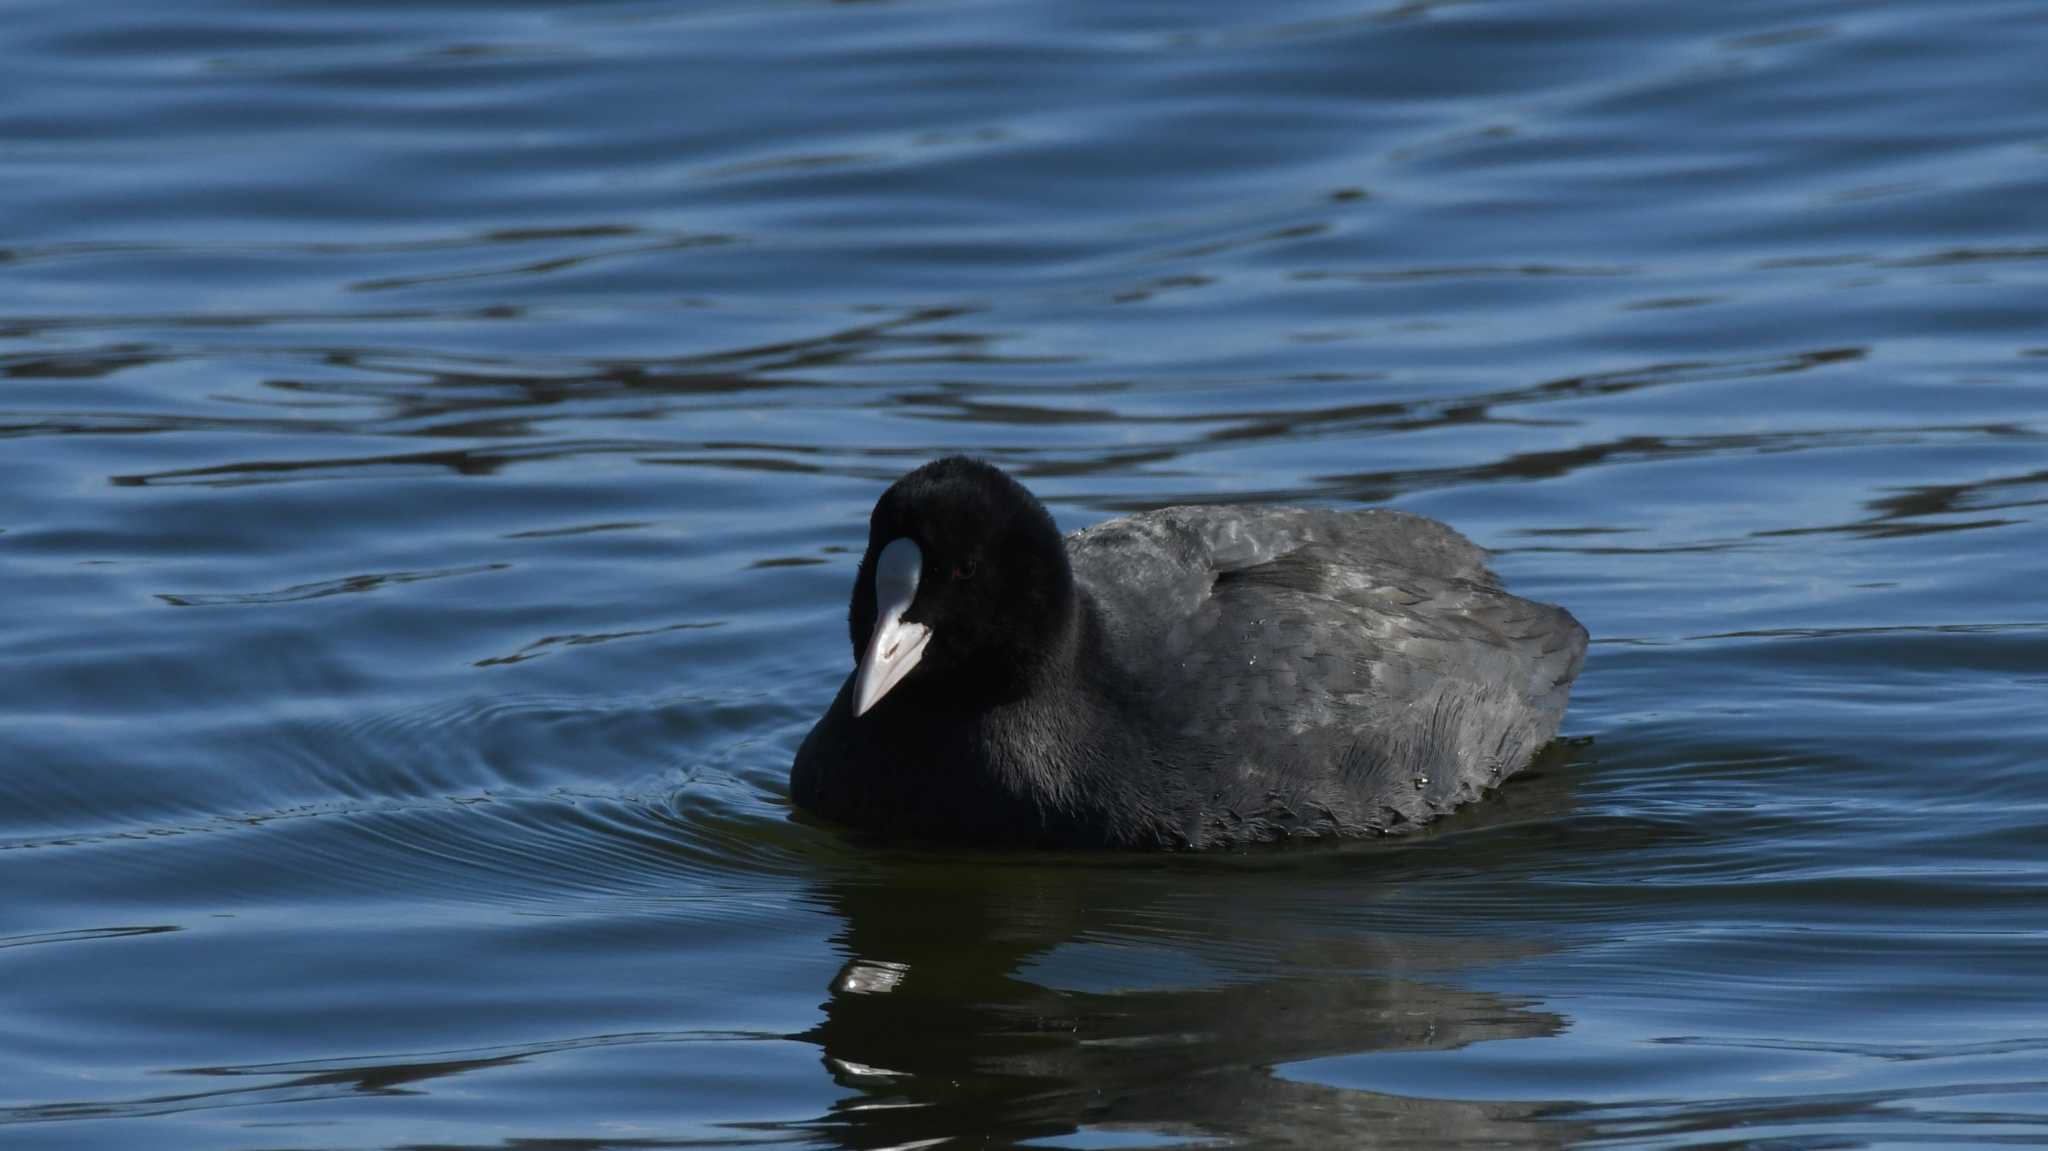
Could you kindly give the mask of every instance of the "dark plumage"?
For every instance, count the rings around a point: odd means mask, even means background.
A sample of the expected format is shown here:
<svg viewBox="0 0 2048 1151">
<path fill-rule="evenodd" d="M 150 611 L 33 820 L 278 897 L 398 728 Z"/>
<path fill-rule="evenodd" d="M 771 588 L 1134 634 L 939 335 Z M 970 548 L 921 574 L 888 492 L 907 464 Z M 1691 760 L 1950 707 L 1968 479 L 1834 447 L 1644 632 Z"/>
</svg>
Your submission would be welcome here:
<svg viewBox="0 0 2048 1151">
<path fill-rule="evenodd" d="M 1183 848 L 1235 845 L 1305 835 L 1369 835 L 1417 826 L 1475 797 L 1525 765 L 1557 731 L 1588 637 L 1569 612 L 1506 594 L 1476 546 L 1442 523 L 1400 512 L 1185 506 L 1109 521 L 1064 538 L 1030 492 L 992 465 L 954 456 L 906 474 L 877 501 L 849 612 L 857 668 L 800 747 L 790 776 L 794 802 L 829 819 L 892 835 L 988 843 Z"/>
</svg>

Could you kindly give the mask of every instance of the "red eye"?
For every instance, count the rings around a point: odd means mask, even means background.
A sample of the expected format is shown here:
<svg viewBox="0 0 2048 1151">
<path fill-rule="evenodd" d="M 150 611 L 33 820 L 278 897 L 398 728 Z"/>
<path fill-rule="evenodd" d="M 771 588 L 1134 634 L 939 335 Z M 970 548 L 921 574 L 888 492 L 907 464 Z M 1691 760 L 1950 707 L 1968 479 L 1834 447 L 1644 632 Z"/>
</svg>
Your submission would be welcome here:
<svg viewBox="0 0 2048 1151">
<path fill-rule="evenodd" d="M 968 561 L 953 567 L 951 576 L 956 580 L 971 580 L 979 568 L 975 561 Z"/>
</svg>

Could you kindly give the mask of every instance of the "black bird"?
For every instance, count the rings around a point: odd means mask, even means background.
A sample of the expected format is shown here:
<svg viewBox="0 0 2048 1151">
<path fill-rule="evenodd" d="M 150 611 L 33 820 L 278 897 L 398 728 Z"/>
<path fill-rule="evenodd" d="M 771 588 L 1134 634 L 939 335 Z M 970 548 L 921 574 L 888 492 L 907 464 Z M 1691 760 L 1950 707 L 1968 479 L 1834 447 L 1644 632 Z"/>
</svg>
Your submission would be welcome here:
<svg viewBox="0 0 2048 1151">
<path fill-rule="evenodd" d="M 1302 837 L 1379 835 L 1421 825 L 1523 768 L 1558 730 L 1588 637 L 1568 611 L 1510 596 L 1484 564 L 1485 553 L 1445 524 L 1401 512 L 1181 506 L 1109 521 L 1062 538 L 1047 511 L 1020 483 L 983 461 L 951 456 L 915 469 L 886 490 L 875 507 L 848 614 L 857 667 L 796 753 L 791 798 L 817 815 L 890 836 L 997 844 L 1189 849 Z"/>
</svg>

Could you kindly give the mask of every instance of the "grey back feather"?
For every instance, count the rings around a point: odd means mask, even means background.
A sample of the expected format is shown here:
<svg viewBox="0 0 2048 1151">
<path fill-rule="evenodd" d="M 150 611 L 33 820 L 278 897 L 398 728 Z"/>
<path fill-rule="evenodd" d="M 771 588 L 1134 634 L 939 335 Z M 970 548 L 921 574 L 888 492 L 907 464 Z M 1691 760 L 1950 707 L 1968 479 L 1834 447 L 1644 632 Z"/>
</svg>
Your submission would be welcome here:
<svg viewBox="0 0 2048 1151">
<path fill-rule="evenodd" d="M 1067 537 L 1077 585 L 1097 605 L 1116 682 L 1135 686 L 1159 755 L 1184 779 L 1176 833 L 1192 845 L 1314 834 L 1387 831 L 1446 812 L 1523 767 L 1555 733 L 1584 652 L 1586 633 L 1566 611 L 1511 596 L 1486 567 L 1484 551 L 1442 523 L 1393 511 L 1176 507 L 1102 523 Z"/>
</svg>

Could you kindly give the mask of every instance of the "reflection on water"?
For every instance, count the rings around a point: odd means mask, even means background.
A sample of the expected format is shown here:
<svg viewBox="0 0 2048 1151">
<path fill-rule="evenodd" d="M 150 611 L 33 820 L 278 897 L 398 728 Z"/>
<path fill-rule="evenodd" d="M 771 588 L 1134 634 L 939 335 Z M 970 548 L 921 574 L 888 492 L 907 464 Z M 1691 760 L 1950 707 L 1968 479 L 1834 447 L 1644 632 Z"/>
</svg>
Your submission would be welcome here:
<svg viewBox="0 0 2048 1151">
<path fill-rule="evenodd" d="M 1514 944 L 1379 936 L 1322 938 L 1306 931 L 1314 917 L 1263 916 L 1255 907 L 1268 876 L 1201 875 L 1197 907 L 1156 875 L 1025 866 L 944 874 L 916 865 L 816 893 L 845 922 L 834 943 L 851 956 L 834 981 L 822 1022 L 799 1038 L 817 1044 L 835 1081 L 854 1093 L 807 1127 L 848 1148 L 882 1148 L 982 1133 L 1004 1140 L 1057 1137 L 1081 1130 L 1302 1147 L 1327 1146 L 1363 1129 L 1388 1142 L 1564 1144 L 1574 1137 L 1570 1124 L 1537 1125 L 1535 1106 L 1386 1097 L 1275 1076 L 1277 1065 L 1331 1054 L 1456 1049 L 1472 1043 L 1555 1034 L 1565 1020 L 1505 998 L 1428 980 L 1514 954 Z M 1357 873 L 1318 876 L 1289 873 L 1301 904 L 1342 897 Z"/>
<path fill-rule="evenodd" d="M 0 1142 L 59 1148 L 918 1146 L 1961 1144 L 2045 1140 L 2044 560 L 2048 129 L 2039 6 L 2007 0 L 1637 6 L 1624 21 L 1600 3 L 750 4 L 66 5 L 11 5 L 0 67 Z M 794 747 L 846 673 L 845 599 L 875 494 L 910 465 L 951 450 L 981 453 L 1025 476 L 1065 527 L 1176 502 L 1388 503 L 1448 520 L 1489 548 L 1515 591 L 1570 606 L 1597 637 L 1556 758 L 1442 828 L 1399 847 L 1172 861 L 908 854 L 792 816 L 784 783 Z"/>
</svg>

